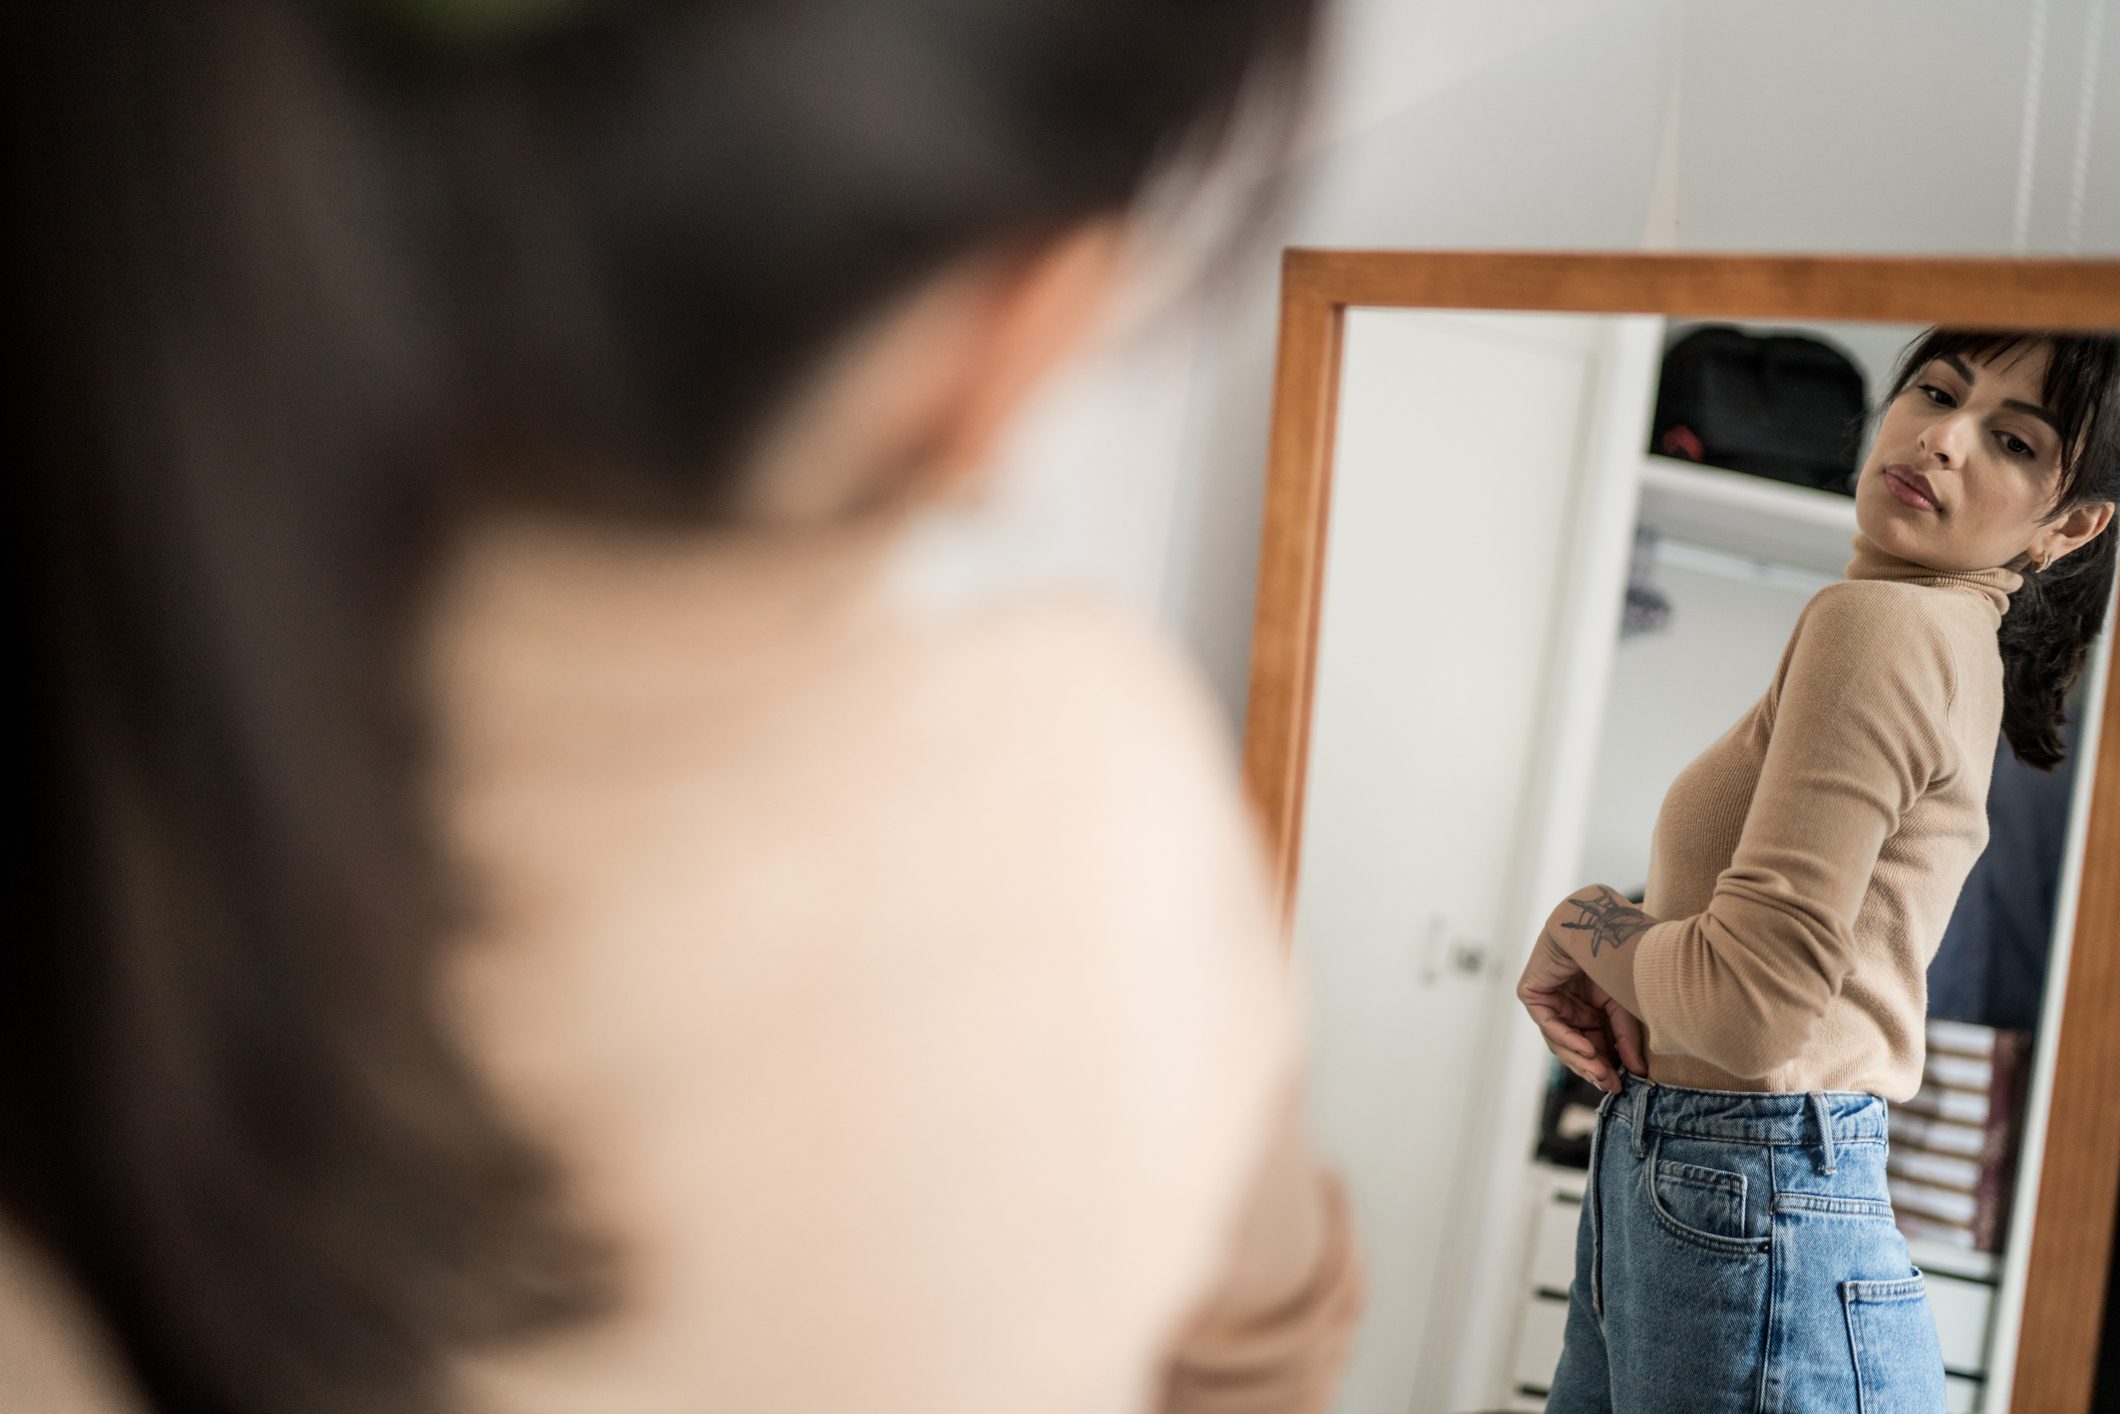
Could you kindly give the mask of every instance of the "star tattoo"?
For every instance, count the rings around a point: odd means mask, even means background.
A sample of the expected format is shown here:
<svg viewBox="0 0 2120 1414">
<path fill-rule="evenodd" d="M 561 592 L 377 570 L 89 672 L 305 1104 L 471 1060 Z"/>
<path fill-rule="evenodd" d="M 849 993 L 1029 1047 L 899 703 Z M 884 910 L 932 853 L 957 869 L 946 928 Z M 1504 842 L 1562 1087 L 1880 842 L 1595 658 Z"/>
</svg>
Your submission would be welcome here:
<svg viewBox="0 0 2120 1414">
<path fill-rule="evenodd" d="M 1563 929 L 1587 933 L 1590 941 L 1590 955 L 1594 958 L 1607 948 L 1616 949 L 1632 941 L 1656 922 L 1630 902 L 1608 889 L 1601 897 L 1593 900 L 1573 898 L 1566 901 L 1578 911 L 1578 918 L 1560 924 Z"/>
</svg>

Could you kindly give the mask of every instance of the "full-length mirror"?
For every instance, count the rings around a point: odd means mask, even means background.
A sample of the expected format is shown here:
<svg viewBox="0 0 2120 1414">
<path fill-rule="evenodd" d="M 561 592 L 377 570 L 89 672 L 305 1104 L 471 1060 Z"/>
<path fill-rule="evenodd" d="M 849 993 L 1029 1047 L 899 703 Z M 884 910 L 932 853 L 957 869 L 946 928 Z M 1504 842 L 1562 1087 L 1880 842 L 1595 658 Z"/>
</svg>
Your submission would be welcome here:
<svg viewBox="0 0 2120 1414">
<path fill-rule="evenodd" d="M 2088 1408 L 2120 1181 L 2120 1125 L 2108 1101 L 2120 1053 L 2120 750 L 2100 754 L 2120 451 L 2120 270 L 2096 265 L 1296 252 L 1289 259 L 1246 757 L 1269 822 L 1313 1004 L 1316 1123 L 1352 1189 L 1373 1296 L 1340 1407 L 1349 1413 L 1642 1408 Z"/>
</svg>

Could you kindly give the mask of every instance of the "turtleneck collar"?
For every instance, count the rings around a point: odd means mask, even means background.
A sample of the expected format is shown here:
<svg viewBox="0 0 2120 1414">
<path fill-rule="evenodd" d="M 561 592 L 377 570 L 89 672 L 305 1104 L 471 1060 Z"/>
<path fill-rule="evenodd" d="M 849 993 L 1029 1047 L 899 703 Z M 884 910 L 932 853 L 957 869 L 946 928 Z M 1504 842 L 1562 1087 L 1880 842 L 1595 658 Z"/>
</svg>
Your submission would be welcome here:
<svg viewBox="0 0 2120 1414">
<path fill-rule="evenodd" d="M 2009 597 L 2023 582 L 2021 574 L 2003 567 L 1969 571 L 1941 571 L 1897 556 L 1883 549 L 1866 536 L 1858 534 L 1854 540 L 1854 556 L 1846 568 L 1846 578 L 1853 580 L 1888 580 L 1970 592 L 1988 600 L 1999 621 L 2009 608 Z"/>
</svg>

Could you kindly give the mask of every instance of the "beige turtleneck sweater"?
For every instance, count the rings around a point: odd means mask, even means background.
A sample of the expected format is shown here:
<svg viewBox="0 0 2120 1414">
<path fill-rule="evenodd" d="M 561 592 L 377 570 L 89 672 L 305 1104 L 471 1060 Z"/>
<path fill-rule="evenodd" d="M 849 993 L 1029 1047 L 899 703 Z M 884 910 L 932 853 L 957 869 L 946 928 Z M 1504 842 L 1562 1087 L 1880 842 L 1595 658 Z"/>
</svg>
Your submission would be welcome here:
<svg viewBox="0 0 2120 1414">
<path fill-rule="evenodd" d="M 1987 839 L 1985 803 L 2004 699 L 1997 629 L 2021 577 L 2006 569 L 1945 574 L 1899 559 L 1860 536 L 1844 582 L 1825 588 L 1805 607 L 1768 690 L 1756 706 L 1678 776 L 1666 797 L 1656 826 L 1645 910 L 1662 921 L 1638 939 L 1633 976 L 1649 1035 L 1651 1077 L 1666 1084 L 1749 1091 L 1854 1090 L 1902 1100 L 1918 1090 L 1923 1066 L 1927 971 L 1966 877 Z"/>
</svg>

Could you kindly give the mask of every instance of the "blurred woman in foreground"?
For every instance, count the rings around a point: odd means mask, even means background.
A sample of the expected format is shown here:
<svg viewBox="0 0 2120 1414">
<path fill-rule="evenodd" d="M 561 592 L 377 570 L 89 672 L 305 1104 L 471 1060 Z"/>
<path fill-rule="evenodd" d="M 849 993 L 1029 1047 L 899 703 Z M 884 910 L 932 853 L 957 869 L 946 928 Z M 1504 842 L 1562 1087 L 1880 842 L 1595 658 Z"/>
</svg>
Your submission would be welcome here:
<svg viewBox="0 0 2120 1414">
<path fill-rule="evenodd" d="M 883 573 L 907 517 L 970 476 L 1154 234 L 1132 215 L 1150 181 L 1210 157 L 1257 96 L 1289 104 L 1310 42 L 1309 0 L 777 0 L 771 4 L 580 0 L 81 0 L 21 19 L 9 45 L 12 382 L 25 403 L 12 457 L 31 769 L 24 916 L 0 958 L 0 1394 L 7 1407 L 211 1411 L 1084 1410 L 1321 1408 L 1356 1304 L 1344 1208 L 1298 1136 L 1290 1012 L 1271 913 L 1214 712 L 1166 651 L 1098 608 L 1035 602 L 946 615 L 897 603 Z"/>
</svg>

